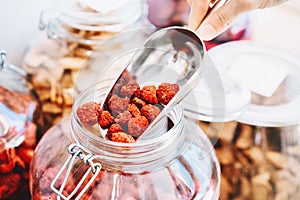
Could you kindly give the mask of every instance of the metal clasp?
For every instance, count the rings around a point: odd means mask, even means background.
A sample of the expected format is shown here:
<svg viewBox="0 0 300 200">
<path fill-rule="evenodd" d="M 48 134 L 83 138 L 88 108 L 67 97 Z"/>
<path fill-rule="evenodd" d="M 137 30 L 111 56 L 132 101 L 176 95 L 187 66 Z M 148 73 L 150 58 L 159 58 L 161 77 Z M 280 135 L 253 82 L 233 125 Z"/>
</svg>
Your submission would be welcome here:
<svg viewBox="0 0 300 200">
<path fill-rule="evenodd" d="M 75 200 L 79 200 L 93 182 L 98 175 L 102 167 L 100 163 L 96 162 L 96 163 L 92 162 L 95 157 L 91 153 L 87 153 L 81 145 L 77 144 L 71 144 L 68 149 L 68 151 L 71 155 L 70 156 L 66 161 L 52 182 L 50 188 L 58 195 L 57 200 L 60 200 L 61 198 L 65 200 L 70 200 L 78 191 L 82 185 L 83 183 L 92 171 L 93 175 L 84 187 L 80 192 L 75 199 Z M 63 195 L 63 191 L 67 183 L 70 173 L 75 161 L 77 158 L 81 159 L 84 163 L 89 165 L 90 166 L 72 192 L 67 196 Z M 66 173 L 62 183 L 59 189 L 55 188 L 55 186 L 54 186 L 65 170 L 67 172 Z"/>
<path fill-rule="evenodd" d="M 6 51 L 4 50 L 0 50 L 0 70 L 5 70 L 11 72 L 16 73 L 16 75 L 18 75 L 22 77 L 25 77 L 26 75 L 26 71 L 23 69 L 19 67 L 9 63 L 6 60 Z"/>
</svg>

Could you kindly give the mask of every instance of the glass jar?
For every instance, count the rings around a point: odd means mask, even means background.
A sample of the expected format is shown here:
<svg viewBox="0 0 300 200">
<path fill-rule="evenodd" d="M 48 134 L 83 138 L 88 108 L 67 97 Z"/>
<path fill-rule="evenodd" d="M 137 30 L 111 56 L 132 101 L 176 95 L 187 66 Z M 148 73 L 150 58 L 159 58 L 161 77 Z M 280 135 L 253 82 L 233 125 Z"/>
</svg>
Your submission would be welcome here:
<svg viewBox="0 0 300 200">
<path fill-rule="evenodd" d="M 201 127 L 215 144 L 215 148 L 218 159 L 221 165 L 221 186 L 220 199 L 248 199 L 252 200 L 287 199 L 298 199 L 300 195 L 300 170 L 300 138 L 299 140 L 300 128 L 299 90 L 300 82 L 300 61 L 298 57 L 284 51 L 247 42 L 243 42 L 233 42 L 221 45 L 211 50 L 209 54 L 222 74 L 230 74 L 232 78 L 237 80 L 246 87 L 245 88 L 251 92 L 251 100 L 244 110 L 241 110 L 240 114 L 224 123 L 210 121 L 199 118 L 198 122 Z"/>
<path fill-rule="evenodd" d="M 46 29 L 46 34 L 37 39 L 29 48 L 23 60 L 23 65 L 26 70 L 31 75 L 31 81 L 42 103 L 42 108 L 49 125 L 55 123 L 63 116 L 68 115 L 71 111 L 73 100 L 73 93 L 82 91 L 83 89 L 87 88 L 97 81 L 98 75 L 111 59 L 117 57 L 125 51 L 133 49 L 139 46 L 148 36 L 154 29 L 147 19 L 147 7 L 142 0 L 114 1 L 115 2 L 108 1 L 102 2 L 99 6 L 98 1 L 64 0 L 66 1 L 55 1 L 53 8 L 44 11 L 41 15 L 40 24 L 40 29 Z M 88 77 L 89 81 L 79 81 Z M 95 57 L 102 62 L 95 62 Z"/>
<path fill-rule="evenodd" d="M 130 144 L 113 142 L 99 137 L 99 130 L 88 128 L 82 125 L 76 113 L 76 109 L 84 103 L 103 99 L 109 87 L 101 87 L 97 86 L 89 89 L 82 93 L 75 101 L 71 118 L 66 118 L 49 130 L 39 143 L 31 167 L 30 179 L 31 193 L 34 200 L 43 199 L 55 199 L 58 193 L 63 200 L 68 198 L 85 199 L 163 199 L 218 199 L 219 193 L 219 165 L 209 140 L 197 125 L 185 118 L 180 105 L 175 106 L 167 115 L 169 123 L 167 132 L 161 129 L 162 133 L 153 138 Z"/>
<path fill-rule="evenodd" d="M 5 61 L 6 54 L 4 51 L 0 51 L 0 181 L 0 200 L 8 199 L 12 200 L 17 199 L 30 199 L 28 183 L 29 169 L 29 165 L 33 156 L 35 147 L 40 135 L 40 115 L 38 103 L 32 94 L 26 82 L 25 78 L 26 74 L 24 70 Z"/>
</svg>

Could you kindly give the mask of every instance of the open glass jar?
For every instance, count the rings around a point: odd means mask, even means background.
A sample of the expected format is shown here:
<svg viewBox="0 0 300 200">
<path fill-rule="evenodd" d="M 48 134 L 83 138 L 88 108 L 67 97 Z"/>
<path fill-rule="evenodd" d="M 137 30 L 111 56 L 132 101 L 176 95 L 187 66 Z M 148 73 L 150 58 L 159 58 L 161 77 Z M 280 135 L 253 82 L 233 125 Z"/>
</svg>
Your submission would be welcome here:
<svg viewBox="0 0 300 200">
<path fill-rule="evenodd" d="M 0 199 L 8 199 L 12 200 L 17 199 L 30 199 L 28 183 L 29 164 L 33 156 L 35 146 L 39 137 L 37 130 L 39 128 L 39 117 L 40 115 L 38 103 L 32 94 L 26 82 L 25 78 L 26 74 L 24 70 L 7 62 L 5 59 L 6 55 L 4 51 L 0 51 L 0 56 L 0 181 Z"/>
<path fill-rule="evenodd" d="M 216 66 L 223 75 L 229 74 L 234 79 L 241 83 L 246 90 L 251 91 L 251 100 L 239 114 L 232 119 L 228 119 L 225 123 L 212 121 L 199 117 L 199 125 L 207 134 L 215 144 L 215 148 L 221 167 L 221 191 L 220 199 L 251 199 L 255 200 L 284 199 L 299 199 L 300 173 L 299 174 L 300 165 L 300 155 L 299 157 L 300 140 L 299 136 L 300 132 L 299 126 L 300 120 L 299 98 L 300 74 L 300 60 L 295 56 L 284 51 L 263 46 L 253 44 L 249 42 L 233 42 L 218 46 L 210 51 L 209 53 Z"/>
<path fill-rule="evenodd" d="M 175 106 L 167 115 L 169 123 L 168 130 L 158 136 L 140 143 L 118 143 L 103 139 L 92 128 L 88 129 L 82 125 L 76 113 L 76 109 L 84 103 L 103 99 L 108 88 L 99 86 L 90 88 L 81 94 L 74 103 L 74 110 L 70 118 L 65 119 L 49 130 L 38 145 L 31 169 L 30 178 L 31 193 L 34 199 L 55 199 L 57 194 L 64 199 L 70 198 L 83 199 L 158 199 L 218 199 L 219 193 L 219 166 L 212 146 L 208 138 L 194 122 L 185 119 L 180 105 Z M 71 122 L 71 129 L 68 128 Z"/>
<path fill-rule="evenodd" d="M 30 47 L 24 58 L 23 65 L 28 73 L 32 75 L 31 81 L 42 103 L 42 109 L 50 125 L 56 122 L 63 116 L 67 115 L 71 112 L 71 108 L 73 101 L 73 93 L 81 91 L 96 82 L 98 78 L 97 76 L 108 63 L 111 59 L 116 57 L 124 52 L 138 47 L 148 36 L 154 29 L 147 19 L 147 7 L 143 0 L 109 1 L 104 1 L 99 4 L 99 1 L 66 0 L 62 1 L 57 0 L 51 9 L 45 11 L 41 14 L 40 25 L 40 29 L 46 29 L 46 33 Z M 75 84 L 76 80 L 85 78 L 89 77 L 89 82 L 76 82 L 81 84 Z M 101 62 L 95 62 L 94 57 L 98 57 Z M 80 70 L 80 77 L 77 76 Z"/>
</svg>

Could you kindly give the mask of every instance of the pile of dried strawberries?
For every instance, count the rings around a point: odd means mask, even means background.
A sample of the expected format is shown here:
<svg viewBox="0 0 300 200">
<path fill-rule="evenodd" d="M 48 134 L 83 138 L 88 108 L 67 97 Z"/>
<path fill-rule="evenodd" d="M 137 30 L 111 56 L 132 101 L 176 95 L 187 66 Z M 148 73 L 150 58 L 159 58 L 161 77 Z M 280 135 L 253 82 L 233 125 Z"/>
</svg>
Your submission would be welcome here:
<svg viewBox="0 0 300 200">
<path fill-rule="evenodd" d="M 30 120 L 25 122 L 24 128 L 21 131 L 17 130 L 14 123 L 12 123 L 7 132 L 0 133 L 0 197 L 1 200 L 7 199 L 11 200 L 18 199 L 30 199 L 28 183 L 29 169 L 29 165 L 33 155 L 36 144 L 37 125 L 32 121 Z M 0 113 L 8 118 L 13 118 L 11 113 L 20 114 L 27 114 L 29 119 L 33 119 L 35 117 L 29 115 L 32 114 L 33 116 L 37 108 L 37 104 L 29 94 L 19 93 L 15 93 L 0 86 L 0 105 L 1 103 Z"/>
<path fill-rule="evenodd" d="M 104 105 L 104 109 L 101 111 L 99 103 L 93 102 L 86 103 L 78 107 L 76 113 L 82 124 L 88 126 L 92 126 L 98 123 L 103 129 L 107 130 L 106 138 L 114 142 L 133 143 L 142 134 L 161 111 L 165 104 L 166 106 L 179 90 L 178 84 L 162 83 L 157 87 L 153 85 L 148 85 L 141 88 L 137 82 L 135 77 L 125 70 L 121 75 L 111 91 Z"/>
</svg>

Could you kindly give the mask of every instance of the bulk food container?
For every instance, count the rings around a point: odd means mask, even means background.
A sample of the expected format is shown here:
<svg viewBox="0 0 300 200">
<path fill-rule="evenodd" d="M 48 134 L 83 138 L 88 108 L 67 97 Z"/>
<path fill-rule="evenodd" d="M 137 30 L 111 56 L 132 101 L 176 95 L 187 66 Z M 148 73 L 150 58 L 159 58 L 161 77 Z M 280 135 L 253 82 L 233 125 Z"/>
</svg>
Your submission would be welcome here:
<svg viewBox="0 0 300 200">
<path fill-rule="evenodd" d="M 0 199 L 14 200 L 15 199 L 30 199 L 28 183 L 29 171 L 29 165 L 33 155 L 36 144 L 41 132 L 41 126 L 42 121 L 40 119 L 39 105 L 25 79 L 26 75 L 24 70 L 16 66 L 11 64 L 6 61 L 6 55 L 5 51 L 0 51 L 0 181 Z"/>
<path fill-rule="evenodd" d="M 300 89 L 300 58 L 285 51 L 244 41 L 227 43 L 214 48 L 209 53 L 222 77 L 230 77 L 229 80 L 238 82 L 236 86 L 232 85 L 226 93 L 226 117 L 231 113 L 231 108 L 241 105 L 239 110 L 234 117 L 221 119 L 205 117 L 194 113 L 193 117 L 210 138 L 214 145 L 218 159 L 221 165 L 221 200 L 232 199 L 242 199 L 265 200 L 274 199 L 278 200 L 291 199 L 299 199 L 300 195 L 300 170 L 300 132 L 299 128 L 300 116 Z M 199 97 L 197 101 L 201 103 L 205 94 L 199 87 L 194 90 L 194 96 Z M 235 98 L 233 95 L 238 87 L 243 88 Z M 198 110 L 207 113 L 204 106 L 199 106 Z M 185 105 L 189 106 L 191 101 L 186 100 Z"/>
<path fill-rule="evenodd" d="M 98 78 L 96 75 L 99 74 L 111 59 L 116 57 L 126 51 L 136 48 L 154 31 L 154 27 L 147 21 L 147 4 L 142 0 L 110 1 L 99 1 L 91 0 L 87 1 L 77 0 L 75 1 L 71 0 L 59 1 L 54 1 L 53 6 L 43 11 L 40 16 L 39 29 L 45 30 L 41 36 L 32 41 L 29 45 L 23 60 L 23 65 L 26 70 L 31 76 L 31 81 L 40 99 L 43 103 L 42 108 L 49 125 L 54 124 L 63 116 L 68 115 L 71 111 L 73 100 L 72 96 L 74 92 L 79 92 L 96 82 Z M 90 82 L 82 81 L 75 84 L 77 79 L 85 79 L 88 75 Z M 97 63 L 93 57 L 97 57 Z"/>
<path fill-rule="evenodd" d="M 198 50 L 191 39 L 184 42 L 185 48 L 181 48 L 180 40 L 173 40 L 175 32 L 167 32 L 167 36 L 178 49 L 174 51 L 173 46 L 168 42 L 158 40 L 152 43 L 162 46 L 155 48 L 146 48 L 146 52 L 137 61 L 143 60 L 142 64 L 137 66 L 137 78 L 123 69 L 128 65 L 109 65 L 101 75 L 99 82 L 76 97 L 71 116 L 65 118 L 48 131 L 39 143 L 31 166 L 30 179 L 30 187 L 33 200 L 46 199 L 73 199 L 132 200 L 136 199 L 159 200 L 171 199 L 175 200 L 202 199 L 215 200 L 219 199 L 220 171 L 219 164 L 212 145 L 209 139 L 196 123 L 184 116 L 184 108 L 178 103 L 166 111 L 164 116 L 148 133 L 141 141 L 135 134 L 124 136 L 123 132 L 133 130 L 134 134 L 145 126 L 141 121 L 137 121 L 134 127 L 129 123 L 138 118 L 140 119 L 153 114 L 143 115 L 143 110 L 147 105 L 160 106 L 156 103 L 150 104 L 143 94 L 143 89 L 149 84 L 166 82 L 171 83 L 185 82 L 186 75 L 191 75 L 185 71 L 194 66 L 194 57 L 199 59 L 201 66 L 207 58 L 204 49 Z M 133 93 L 135 98 L 128 98 L 123 89 L 134 80 L 140 85 L 141 89 L 134 88 Z M 137 107 L 141 101 L 148 103 L 140 109 L 141 114 L 132 112 L 127 106 L 123 109 L 126 99 Z M 100 111 L 99 103 L 106 102 L 106 95 L 109 99 L 109 107 L 114 118 L 104 114 L 106 107 Z M 102 136 L 100 127 L 104 126 L 101 122 L 109 123 L 109 128 L 107 134 L 111 131 L 111 135 Z M 113 88 L 122 86 L 118 92 L 107 94 L 119 75 L 122 77 Z M 176 34 L 186 33 L 181 28 L 177 28 Z M 125 112 L 129 112 L 128 123 L 123 116 Z M 113 125 L 119 126 L 117 132 L 112 132 Z M 158 93 L 147 93 L 149 98 Z M 114 103 L 113 98 L 118 100 L 120 104 Z M 210 65 L 202 68 L 210 69 Z M 186 59 L 193 55 L 191 60 Z M 221 87 L 220 80 L 216 79 Z M 136 97 L 140 100 L 134 102 Z M 113 112 L 118 112 L 116 116 Z M 105 121 L 101 121 L 103 116 Z M 125 96 L 116 96 L 121 94 Z"/>
</svg>

